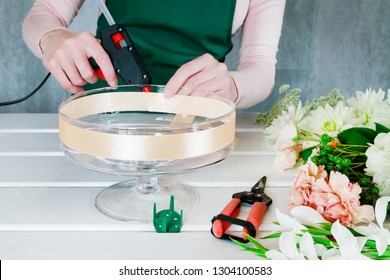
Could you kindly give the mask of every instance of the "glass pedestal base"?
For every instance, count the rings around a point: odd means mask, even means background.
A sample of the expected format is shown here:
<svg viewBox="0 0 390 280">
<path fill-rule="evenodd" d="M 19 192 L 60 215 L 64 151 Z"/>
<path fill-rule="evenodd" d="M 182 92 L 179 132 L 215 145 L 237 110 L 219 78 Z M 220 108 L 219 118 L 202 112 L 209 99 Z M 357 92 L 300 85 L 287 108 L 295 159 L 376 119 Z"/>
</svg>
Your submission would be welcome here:
<svg viewBox="0 0 390 280">
<path fill-rule="evenodd" d="M 151 222 L 153 219 L 153 208 L 155 202 L 157 207 L 157 212 L 169 208 L 170 198 L 172 194 L 174 197 L 175 211 L 180 212 L 182 209 L 184 218 L 198 205 L 199 199 L 197 192 L 184 184 L 173 181 L 152 177 L 142 176 L 132 180 L 124 181 L 113 185 L 105 189 L 98 194 L 95 201 L 96 208 L 106 215 L 112 218 L 123 221 L 128 221 Z"/>
</svg>

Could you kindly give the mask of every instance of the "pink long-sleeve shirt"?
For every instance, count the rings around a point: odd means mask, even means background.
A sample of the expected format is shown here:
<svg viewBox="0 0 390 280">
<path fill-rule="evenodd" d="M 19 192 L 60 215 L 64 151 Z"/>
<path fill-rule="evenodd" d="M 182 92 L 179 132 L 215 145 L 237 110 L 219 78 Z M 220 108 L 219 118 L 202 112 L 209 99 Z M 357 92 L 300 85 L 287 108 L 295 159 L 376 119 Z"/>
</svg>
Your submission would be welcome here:
<svg viewBox="0 0 390 280">
<path fill-rule="evenodd" d="M 282 26 L 285 4 L 285 0 L 237 0 L 233 22 L 232 35 L 242 26 L 242 36 L 237 69 L 230 72 L 235 82 L 238 92 L 238 97 L 236 103 L 238 108 L 247 108 L 261 102 L 267 98 L 271 92 L 274 86 L 275 75 L 276 55 Z M 23 27 L 23 37 L 27 45 L 38 58 L 42 58 L 42 54 L 39 44 L 43 35 L 50 31 L 57 29 L 67 29 L 73 19 L 77 14 L 81 6 L 85 0 L 36 0 L 36 1 L 24 20 Z"/>
</svg>

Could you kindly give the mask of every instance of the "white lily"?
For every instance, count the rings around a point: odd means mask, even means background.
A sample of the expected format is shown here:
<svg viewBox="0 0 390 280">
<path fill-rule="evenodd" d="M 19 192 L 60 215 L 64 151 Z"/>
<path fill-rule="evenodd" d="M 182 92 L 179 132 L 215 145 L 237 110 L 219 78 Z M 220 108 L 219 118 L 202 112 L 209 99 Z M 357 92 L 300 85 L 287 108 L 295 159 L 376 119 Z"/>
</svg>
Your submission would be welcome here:
<svg viewBox="0 0 390 280">
<path fill-rule="evenodd" d="M 295 234 L 302 234 L 302 230 L 308 229 L 299 222 L 303 222 L 309 225 L 314 225 L 318 223 L 326 221 L 319 213 L 310 207 L 302 206 L 298 206 L 291 209 L 291 212 L 294 213 L 294 216 L 299 218 L 298 220 L 288 215 L 281 213 L 278 208 L 275 211 L 276 218 L 279 224 L 276 228 L 278 231 L 282 232 L 279 238 L 279 250 L 272 249 L 267 252 L 266 256 L 271 259 L 285 260 L 290 259 L 301 260 L 305 259 L 314 260 L 319 260 L 318 256 L 321 256 L 327 249 L 321 244 L 314 244 L 314 241 L 311 235 L 307 232 L 303 233 L 302 237 L 299 237 Z M 298 251 L 297 244 L 298 242 L 300 245 Z"/>
<path fill-rule="evenodd" d="M 296 236 L 293 232 L 284 232 L 280 235 L 279 240 L 279 246 L 280 250 L 272 249 L 266 252 L 266 257 L 273 260 L 304 260 L 304 256 L 298 250 L 296 244 L 297 243 Z"/>
<path fill-rule="evenodd" d="M 296 206 L 290 210 L 291 215 L 295 218 L 301 223 L 306 225 L 317 226 L 321 223 L 328 223 L 330 222 L 326 221 L 320 213 L 312 208 L 307 206 Z"/>
<path fill-rule="evenodd" d="M 387 205 L 390 201 L 390 197 L 382 197 L 377 201 L 376 208 L 376 217 L 379 227 L 372 223 L 368 226 L 362 226 L 356 227 L 356 230 L 364 236 L 360 237 L 355 237 L 349 229 L 342 225 L 337 221 L 332 224 L 331 228 L 331 232 L 337 244 L 334 244 L 334 248 L 328 249 L 323 244 L 315 244 L 313 238 L 310 233 L 303 231 L 308 228 L 303 225 L 317 226 L 321 223 L 327 222 L 318 212 L 311 208 L 306 206 L 299 206 L 295 207 L 290 210 L 292 216 L 281 213 L 278 209 L 274 211 L 279 224 L 275 227 L 281 234 L 279 238 L 279 249 L 271 249 L 265 253 L 267 258 L 275 260 L 316 260 L 320 259 L 325 260 L 343 259 L 350 260 L 364 260 L 371 259 L 361 253 L 365 244 L 368 239 L 372 239 L 376 241 L 379 255 L 383 254 L 390 242 L 390 235 L 389 230 L 384 228 L 383 225 L 386 215 Z"/>
<path fill-rule="evenodd" d="M 291 231 L 294 233 L 300 233 L 302 229 L 308 229 L 298 221 L 291 217 L 287 215 L 280 212 L 279 209 L 275 209 L 275 215 L 279 225 L 274 225 L 274 231 L 284 232 L 288 232 Z"/>
<path fill-rule="evenodd" d="M 318 260 L 317 251 L 312 236 L 308 233 L 304 233 L 302 237 L 300 238 L 292 232 L 283 232 L 279 239 L 279 246 L 280 250 L 272 249 L 266 252 L 266 257 L 270 259 L 277 260 L 306 260 L 304 259 L 313 260 Z M 300 245 L 298 250 L 297 243 L 301 244 Z"/>
<path fill-rule="evenodd" d="M 368 239 L 375 240 L 378 253 L 379 257 L 385 252 L 388 245 L 390 245 L 390 231 L 383 226 L 386 217 L 387 211 L 387 205 L 390 201 L 390 196 L 386 197 L 382 197 L 377 200 L 375 207 L 375 213 L 377 225 L 373 223 L 370 223 L 366 226 L 358 226 L 354 227 L 355 230 L 363 235 L 365 235 Z"/>
<path fill-rule="evenodd" d="M 304 233 L 300 241 L 300 250 L 302 254 L 307 258 L 305 259 L 314 260 L 319 260 L 318 256 L 321 256 L 326 249 L 322 244 L 314 244 L 314 241 L 311 235 L 311 234 L 307 233 Z"/>
<path fill-rule="evenodd" d="M 336 251 L 333 251 L 337 253 L 330 258 L 326 256 L 326 259 L 336 259 L 359 260 L 365 260 L 369 258 L 361 254 L 362 249 L 367 240 L 367 237 L 354 237 L 352 233 L 337 220 L 337 221 L 332 224 L 331 230 L 332 234 L 339 246 L 338 250 L 339 256 Z"/>
</svg>

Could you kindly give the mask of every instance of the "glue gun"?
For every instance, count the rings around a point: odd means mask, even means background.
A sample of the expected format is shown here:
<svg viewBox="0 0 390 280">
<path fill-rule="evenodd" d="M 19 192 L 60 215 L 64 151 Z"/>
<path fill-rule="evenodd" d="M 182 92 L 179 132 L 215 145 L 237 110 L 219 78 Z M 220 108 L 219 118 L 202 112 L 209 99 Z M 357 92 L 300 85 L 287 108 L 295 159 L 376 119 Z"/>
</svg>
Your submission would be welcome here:
<svg viewBox="0 0 390 280">
<path fill-rule="evenodd" d="M 109 56 L 116 72 L 123 80 L 127 84 L 151 84 L 151 77 L 126 29 L 123 25 L 116 24 L 103 1 L 101 0 L 96 0 L 109 24 L 109 26 L 100 32 L 102 46 Z M 99 77 L 104 80 L 106 80 L 101 70 L 95 60 L 91 57 L 89 60 L 92 67 L 96 70 Z"/>
</svg>

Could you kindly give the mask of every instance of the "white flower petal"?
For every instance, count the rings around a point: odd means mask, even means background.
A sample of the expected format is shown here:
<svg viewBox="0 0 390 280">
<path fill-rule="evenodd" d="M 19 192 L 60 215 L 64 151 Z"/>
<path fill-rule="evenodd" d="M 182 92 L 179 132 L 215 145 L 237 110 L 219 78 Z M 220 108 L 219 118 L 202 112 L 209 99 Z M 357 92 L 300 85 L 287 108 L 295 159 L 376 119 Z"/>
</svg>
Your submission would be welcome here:
<svg viewBox="0 0 390 280">
<path fill-rule="evenodd" d="M 388 108 L 388 103 L 384 99 L 385 95 L 384 91 L 380 89 L 376 92 L 370 88 L 364 92 L 358 91 L 356 93 L 356 97 L 353 97 L 347 100 L 348 105 L 354 109 L 354 114 L 362 119 L 361 125 L 368 127 L 374 128 L 375 122 L 380 123 L 386 126 L 390 125 L 390 114 Z"/>
<path fill-rule="evenodd" d="M 338 244 L 342 259 L 358 260 L 359 259 L 369 259 L 369 258 L 361 254 L 361 250 L 363 246 L 367 239 L 366 237 L 357 239 L 359 238 L 354 237 L 352 233 L 345 227 L 340 224 L 338 220 L 332 224 L 331 231 Z"/>
<path fill-rule="evenodd" d="M 386 218 L 387 210 L 387 205 L 390 201 L 390 196 L 385 196 L 387 197 L 380 197 L 377 201 L 375 207 L 375 213 L 377 222 L 380 228 L 383 229 L 383 224 Z"/>
<path fill-rule="evenodd" d="M 322 255 L 322 260 L 329 260 L 342 259 L 341 255 L 340 250 L 336 248 L 331 248 L 333 249 L 326 250 Z"/>
<path fill-rule="evenodd" d="M 353 260 L 362 259 L 368 259 L 367 257 L 363 256 L 360 254 L 359 245 L 356 238 L 351 238 L 353 239 L 348 239 L 344 241 L 343 245 L 341 246 L 340 247 L 341 257 L 342 255 L 343 259 Z"/>
<path fill-rule="evenodd" d="M 305 232 L 300 241 L 300 250 L 302 254 L 310 260 L 318 260 L 317 252 L 315 247 L 314 245 L 314 241 L 312 237 L 309 233 Z"/>
<path fill-rule="evenodd" d="M 275 213 L 276 218 L 280 225 L 283 229 L 282 231 L 288 231 L 292 230 L 295 232 L 300 232 L 301 229 L 306 229 L 306 227 L 305 227 L 296 220 L 289 216 L 280 212 L 278 208 L 277 210 L 276 208 Z"/>
<path fill-rule="evenodd" d="M 354 229 L 355 230 L 361 234 L 366 236 L 368 239 L 373 240 L 376 242 L 376 247 L 379 255 L 382 255 L 385 251 L 388 245 L 390 245 L 390 232 L 389 230 L 384 228 L 382 229 L 373 223 L 371 223 L 365 226 L 355 226 Z"/>
<path fill-rule="evenodd" d="M 326 247 L 322 244 L 314 244 L 316 252 L 316 255 L 319 256 L 323 256 L 323 254 L 327 251 Z"/>
<path fill-rule="evenodd" d="M 359 254 L 361 252 L 364 246 L 368 239 L 368 237 L 364 237 L 364 236 L 362 237 L 356 237 L 356 240 L 358 247 Z"/>
<path fill-rule="evenodd" d="M 388 245 L 390 245 L 390 233 L 388 229 L 382 229 L 384 230 L 380 230 L 380 232 L 376 235 L 372 236 L 368 236 L 368 238 L 373 239 L 374 239 L 376 243 L 376 247 L 378 252 L 378 255 L 381 256 L 386 250 Z"/>
<path fill-rule="evenodd" d="M 279 247 L 281 251 L 281 253 L 288 257 L 290 259 L 300 259 L 299 256 L 300 254 L 296 246 L 296 237 L 294 233 L 292 232 L 283 232 L 280 237 L 279 240 Z M 303 260 L 303 255 L 302 258 Z"/>
<path fill-rule="evenodd" d="M 268 251 L 265 254 L 265 255 L 268 259 L 275 260 L 288 260 L 288 258 L 279 251 L 277 250 L 272 249 Z"/>
<path fill-rule="evenodd" d="M 307 206 L 296 206 L 290 210 L 291 215 L 299 221 L 300 223 L 315 226 L 319 223 L 327 222 L 323 217 L 322 215 L 312 208 Z"/>
<path fill-rule="evenodd" d="M 355 238 L 353 235 L 347 228 L 340 224 L 340 223 L 338 220 L 332 224 L 331 231 L 332 234 L 336 240 L 340 247 L 344 245 L 343 244 L 347 243 L 349 239 Z"/>
</svg>

